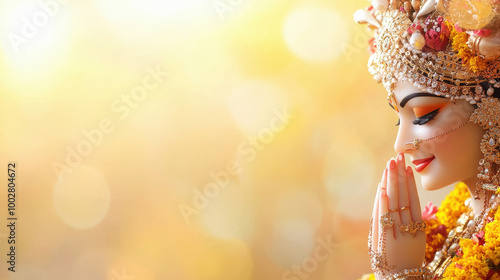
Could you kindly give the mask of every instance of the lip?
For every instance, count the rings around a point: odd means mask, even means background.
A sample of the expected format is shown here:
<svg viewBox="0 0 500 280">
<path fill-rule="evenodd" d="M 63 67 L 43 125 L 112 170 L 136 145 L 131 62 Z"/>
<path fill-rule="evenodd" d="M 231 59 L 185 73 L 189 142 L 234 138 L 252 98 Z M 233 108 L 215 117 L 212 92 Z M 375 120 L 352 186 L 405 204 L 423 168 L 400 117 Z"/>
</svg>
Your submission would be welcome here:
<svg viewBox="0 0 500 280">
<path fill-rule="evenodd" d="M 415 170 L 418 172 L 420 172 L 424 170 L 435 158 L 435 156 L 433 156 L 428 158 L 422 159 L 413 160 L 412 162 L 415 166 Z"/>
</svg>

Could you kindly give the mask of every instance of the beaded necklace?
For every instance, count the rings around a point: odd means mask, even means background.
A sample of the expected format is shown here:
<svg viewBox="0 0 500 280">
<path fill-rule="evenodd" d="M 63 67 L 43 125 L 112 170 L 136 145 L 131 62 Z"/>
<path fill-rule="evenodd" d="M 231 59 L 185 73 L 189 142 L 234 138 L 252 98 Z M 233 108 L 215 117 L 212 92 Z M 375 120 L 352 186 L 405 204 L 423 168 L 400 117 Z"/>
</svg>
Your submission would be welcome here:
<svg viewBox="0 0 500 280">
<path fill-rule="evenodd" d="M 500 214 L 497 210 L 500 202 L 500 197 L 496 194 L 489 199 L 488 205 L 480 215 L 473 216 L 470 196 L 464 184 L 457 184 L 456 189 L 447 196 L 436 214 L 437 222 L 432 220 L 427 221 L 430 231 L 427 236 L 428 241 L 436 239 L 435 235 L 446 235 L 446 239 L 440 238 L 441 242 L 428 242 L 425 267 L 434 272 L 434 279 L 500 279 L 500 275 L 495 275 L 500 269 L 499 263 L 500 259 L 500 233 Z"/>
</svg>

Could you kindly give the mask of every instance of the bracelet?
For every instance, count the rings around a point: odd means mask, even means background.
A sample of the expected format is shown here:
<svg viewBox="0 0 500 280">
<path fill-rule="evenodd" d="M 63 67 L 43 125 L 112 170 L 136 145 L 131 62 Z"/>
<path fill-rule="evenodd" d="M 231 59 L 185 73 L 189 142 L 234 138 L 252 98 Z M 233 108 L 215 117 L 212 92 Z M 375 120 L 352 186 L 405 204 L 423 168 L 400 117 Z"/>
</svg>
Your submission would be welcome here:
<svg viewBox="0 0 500 280">
<path fill-rule="evenodd" d="M 422 267 L 421 268 L 405 269 L 403 271 L 393 274 L 388 275 L 385 279 L 388 280 L 411 280 L 424 279 L 422 280 L 432 279 L 433 275 L 428 268 Z"/>
</svg>

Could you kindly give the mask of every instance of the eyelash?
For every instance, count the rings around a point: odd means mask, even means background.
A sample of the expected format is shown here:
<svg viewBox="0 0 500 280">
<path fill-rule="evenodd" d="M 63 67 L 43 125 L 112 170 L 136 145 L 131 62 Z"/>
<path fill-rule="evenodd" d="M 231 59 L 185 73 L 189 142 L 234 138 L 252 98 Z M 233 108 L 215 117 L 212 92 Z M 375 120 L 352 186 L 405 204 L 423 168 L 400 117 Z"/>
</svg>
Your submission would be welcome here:
<svg viewBox="0 0 500 280">
<path fill-rule="evenodd" d="M 440 109 L 437 109 L 421 117 L 416 118 L 413 122 L 414 125 L 423 125 L 434 119 L 437 115 L 439 113 Z M 399 122 L 395 125 L 398 126 L 400 125 L 400 120 L 397 121 Z"/>
</svg>

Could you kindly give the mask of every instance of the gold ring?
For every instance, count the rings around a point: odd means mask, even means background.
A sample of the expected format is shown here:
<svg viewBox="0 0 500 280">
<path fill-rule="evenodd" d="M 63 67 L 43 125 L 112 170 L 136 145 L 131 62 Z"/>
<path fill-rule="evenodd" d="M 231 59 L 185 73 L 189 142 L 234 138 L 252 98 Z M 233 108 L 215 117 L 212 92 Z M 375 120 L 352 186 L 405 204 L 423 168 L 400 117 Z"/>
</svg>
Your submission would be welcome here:
<svg viewBox="0 0 500 280">
<path fill-rule="evenodd" d="M 407 232 L 411 233 L 414 238 L 415 236 L 417 231 L 421 231 L 425 232 L 426 227 L 426 223 L 422 220 L 417 222 L 410 221 L 410 223 L 406 225 L 399 225 L 399 228 L 401 233 L 405 233 Z"/>
<path fill-rule="evenodd" d="M 380 223 L 381 225 L 383 230 L 385 230 L 392 227 L 395 223 L 395 219 L 390 216 L 390 212 L 387 212 L 387 213 L 381 216 L 380 219 Z"/>
<path fill-rule="evenodd" d="M 389 208 L 388 213 L 394 212 L 398 212 L 401 210 L 397 209 L 390 209 Z"/>
<path fill-rule="evenodd" d="M 408 206 L 403 206 L 405 207 L 401 207 L 400 211 L 408 210 L 411 208 Z"/>
</svg>

